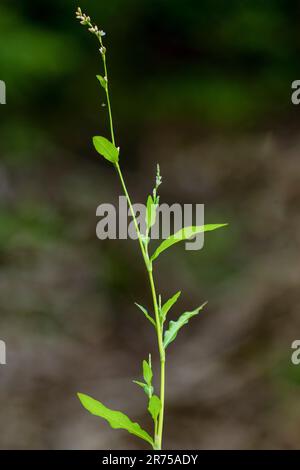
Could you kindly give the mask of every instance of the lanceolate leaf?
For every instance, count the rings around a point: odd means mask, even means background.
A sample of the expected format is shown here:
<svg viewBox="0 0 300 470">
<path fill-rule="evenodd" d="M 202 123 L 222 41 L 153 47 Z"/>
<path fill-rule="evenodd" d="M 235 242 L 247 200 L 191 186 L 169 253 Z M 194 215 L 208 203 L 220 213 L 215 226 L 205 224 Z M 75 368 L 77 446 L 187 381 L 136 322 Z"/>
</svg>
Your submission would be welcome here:
<svg viewBox="0 0 300 470">
<path fill-rule="evenodd" d="M 143 376 L 145 381 L 147 385 L 151 386 L 152 380 L 153 375 L 152 370 L 150 363 L 148 363 L 145 359 L 143 362 Z"/>
<path fill-rule="evenodd" d="M 148 314 L 148 313 L 146 309 L 147 308 L 145 308 L 141 305 L 137 303 L 134 304 L 144 313 L 144 314 L 147 319 L 152 323 L 155 328 L 156 326 L 154 319 Z"/>
<path fill-rule="evenodd" d="M 174 295 L 162 306 L 161 310 L 162 320 L 164 321 L 168 312 L 176 302 L 181 294 L 181 291 L 179 291 Z"/>
<path fill-rule="evenodd" d="M 106 90 L 107 84 L 107 82 L 103 76 L 99 75 L 96 76 L 100 83 L 102 87 Z"/>
<path fill-rule="evenodd" d="M 150 230 L 151 227 L 155 224 L 156 216 L 156 204 L 155 204 L 151 195 L 149 195 L 147 199 L 147 203 L 146 220 L 147 229 Z"/>
<path fill-rule="evenodd" d="M 148 410 L 152 417 L 154 421 L 155 422 L 156 422 L 158 417 L 161 410 L 161 401 L 159 397 L 155 395 L 153 395 L 150 399 L 149 401 Z"/>
<path fill-rule="evenodd" d="M 144 383 L 139 381 L 133 380 L 133 384 L 134 383 L 141 387 L 144 391 L 146 395 L 147 395 L 150 399 L 152 395 L 154 390 L 153 386 L 148 386 L 148 385 Z"/>
<path fill-rule="evenodd" d="M 170 236 L 160 244 L 152 256 L 151 261 L 155 260 L 161 253 L 174 244 L 184 240 L 186 240 L 198 234 L 198 233 L 215 230 L 225 226 L 229 224 L 207 224 L 200 226 L 191 226 L 181 229 L 174 234 Z"/>
<path fill-rule="evenodd" d="M 119 150 L 114 146 L 112 142 L 105 138 L 100 136 L 97 136 L 93 137 L 93 143 L 95 148 L 97 152 L 109 161 L 114 164 L 118 162 L 119 158 Z"/>
<path fill-rule="evenodd" d="M 79 400 L 80 400 L 84 408 L 85 408 L 92 414 L 100 417 L 106 420 L 110 425 L 114 429 L 124 429 L 142 439 L 153 445 L 153 440 L 147 432 L 141 428 L 139 424 L 133 422 L 124 414 L 122 412 L 111 410 L 103 405 L 102 403 L 84 394 L 78 393 Z"/>
<path fill-rule="evenodd" d="M 169 325 L 168 330 L 165 331 L 163 344 L 165 349 L 172 341 L 174 341 L 176 337 L 178 332 L 181 328 L 183 326 L 188 323 L 189 320 L 200 312 L 206 304 L 208 302 L 206 302 L 196 309 L 190 312 L 186 312 L 181 315 L 177 321 L 170 321 Z"/>
</svg>

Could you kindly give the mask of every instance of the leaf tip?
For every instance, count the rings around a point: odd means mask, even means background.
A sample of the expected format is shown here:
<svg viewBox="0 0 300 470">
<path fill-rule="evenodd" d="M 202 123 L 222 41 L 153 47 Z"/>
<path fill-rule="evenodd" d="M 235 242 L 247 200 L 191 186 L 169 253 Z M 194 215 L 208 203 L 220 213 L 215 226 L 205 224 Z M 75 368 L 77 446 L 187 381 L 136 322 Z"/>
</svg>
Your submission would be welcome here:
<svg viewBox="0 0 300 470">
<path fill-rule="evenodd" d="M 82 405 L 84 406 L 85 395 L 79 392 L 77 392 L 77 396 Z"/>
</svg>

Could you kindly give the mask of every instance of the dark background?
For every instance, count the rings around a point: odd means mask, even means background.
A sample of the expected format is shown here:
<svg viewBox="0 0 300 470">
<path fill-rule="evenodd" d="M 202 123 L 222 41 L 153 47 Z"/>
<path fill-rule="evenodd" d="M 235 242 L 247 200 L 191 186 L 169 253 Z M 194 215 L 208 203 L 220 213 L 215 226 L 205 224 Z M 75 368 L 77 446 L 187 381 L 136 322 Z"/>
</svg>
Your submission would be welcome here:
<svg viewBox="0 0 300 470">
<path fill-rule="evenodd" d="M 160 163 L 163 177 L 162 202 L 205 203 L 205 222 L 229 222 L 229 228 L 207 235 L 203 251 L 186 251 L 179 244 L 158 260 L 156 278 L 159 291 L 166 298 L 181 288 L 183 295 L 170 319 L 208 299 L 207 310 L 181 331 L 168 354 L 165 447 L 170 449 L 189 448 L 277 448 L 293 449 L 299 447 L 300 404 L 299 394 L 300 368 L 291 364 L 291 342 L 300 337 L 299 240 L 300 160 L 299 109 L 291 104 L 291 82 L 299 78 L 299 3 L 290 1 L 134 0 L 82 1 L 81 6 L 105 32 L 117 139 L 122 149 L 122 166 L 134 201 L 143 202 L 153 185 L 156 162 Z M 112 408 L 122 410 L 150 431 L 145 394 L 130 381 L 140 377 L 141 361 L 152 351 L 155 368 L 157 363 L 155 338 L 152 329 L 134 305 L 134 300 L 150 307 L 151 299 L 137 243 L 127 240 L 101 242 L 95 237 L 96 207 L 103 202 L 117 203 L 121 190 L 113 168 L 93 151 L 90 137 L 96 134 L 109 136 L 103 93 L 94 75 L 103 71 L 96 41 L 75 19 L 76 1 L 1 1 L 0 19 L 0 79 L 7 83 L 7 105 L 1 106 L 0 151 L 0 338 L 7 343 L 7 366 L 0 366 L 0 447 L 4 449 L 123 449 L 133 449 L 144 444 L 124 431 L 112 431 L 106 423 L 84 412 L 76 397 L 77 390 L 92 395 Z"/>
</svg>

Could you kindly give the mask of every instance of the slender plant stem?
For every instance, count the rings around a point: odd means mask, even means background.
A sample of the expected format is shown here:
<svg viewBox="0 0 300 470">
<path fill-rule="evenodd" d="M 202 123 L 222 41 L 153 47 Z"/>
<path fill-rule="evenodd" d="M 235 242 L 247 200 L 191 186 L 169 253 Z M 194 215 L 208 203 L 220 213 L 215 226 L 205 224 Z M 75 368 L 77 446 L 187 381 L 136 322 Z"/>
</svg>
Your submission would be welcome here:
<svg viewBox="0 0 300 470">
<path fill-rule="evenodd" d="M 105 74 L 106 82 L 106 94 L 108 109 L 110 125 L 111 134 L 112 140 L 112 142 L 115 146 L 115 140 L 113 123 L 111 106 L 110 99 L 109 91 L 108 76 L 106 61 L 106 57 L 104 53 L 103 55 L 103 62 Z"/>
<path fill-rule="evenodd" d="M 149 259 L 146 253 L 139 228 L 136 218 L 135 214 L 129 194 L 123 177 L 121 169 L 118 163 L 114 165 L 116 169 L 121 182 L 122 187 L 128 203 L 130 210 L 134 223 L 135 229 L 137 233 L 138 238 L 141 250 L 147 269 L 148 269 Z"/>
<path fill-rule="evenodd" d="M 121 169 L 117 162 L 115 166 L 125 195 L 131 212 L 141 251 L 148 274 L 152 296 L 155 317 L 155 321 L 160 359 L 160 392 L 161 410 L 158 419 L 158 423 L 155 427 L 154 445 L 155 449 L 160 450 L 162 446 L 163 425 L 164 419 L 165 383 L 165 352 L 163 344 L 163 331 L 160 317 L 156 291 L 153 276 L 152 267 L 152 263 L 149 258 L 147 245 L 144 245 L 134 210 L 132 204 L 124 179 Z M 115 139 L 112 113 L 109 90 L 108 74 L 107 69 L 105 52 L 100 55 L 102 55 L 106 84 L 105 89 L 108 109 L 110 128 L 112 142 L 115 146 Z M 99 40 L 102 49 L 104 47 L 100 36 Z"/>
<path fill-rule="evenodd" d="M 159 416 L 158 429 L 157 434 L 155 437 L 155 444 L 157 449 L 160 450 L 162 446 L 163 420 L 164 422 L 164 409 L 165 387 L 165 352 L 163 344 L 163 334 L 162 327 L 159 315 L 158 303 L 157 302 L 157 296 L 153 276 L 152 270 L 150 271 L 148 270 L 149 279 L 152 293 L 155 316 L 156 328 L 158 340 L 158 345 L 160 357 L 160 390 L 161 410 Z"/>
<path fill-rule="evenodd" d="M 148 254 L 144 246 L 139 228 L 131 201 L 119 164 L 115 165 L 117 171 L 132 215 L 140 246 L 148 274 L 153 301 L 154 312 L 159 352 L 160 356 L 160 392 L 161 410 L 159 416 L 157 435 L 155 437 L 155 449 L 160 450 L 162 446 L 162 436 L 163 432 L 164 410 L 165 386 L 165 352 L 163 344 L 163 333 L 159 313 L 157 298 L 152 269 L 152 264 L 149 259 Z"/>
</svg>

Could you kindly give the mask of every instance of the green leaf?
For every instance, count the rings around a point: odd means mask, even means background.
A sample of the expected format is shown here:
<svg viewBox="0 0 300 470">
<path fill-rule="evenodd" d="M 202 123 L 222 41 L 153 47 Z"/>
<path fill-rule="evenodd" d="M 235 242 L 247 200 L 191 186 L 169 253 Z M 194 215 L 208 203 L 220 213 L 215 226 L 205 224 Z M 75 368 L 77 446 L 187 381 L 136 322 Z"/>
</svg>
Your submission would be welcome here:
<svg viewBox="0 0 300 470">
<path fill-rule="evenodd" d="M 148 386 L 148 385 L 144 383 L 139 381 L 133 380 L 133 384 L 134 383 L 141 387 L 144 391 L 146 395 L 147 395 L 150 399 L 153 394 L 154 389 L 153 386 Z"/>
<path fill-rule="evenodd" d="M 162 320 L 164 321 L 168 312 L 176 302 L 181 294 L 181 291 L 179 291 L 175 294 L 162 306 L 161 311 Z"/>
<path fill-rule="evenodd" d="M 144 383 L 136 380 L 133 380 L 133 384 L 134 383 L 140 386 L 140 387 L 144 388 L 147 384 Z"/>
<path fill-rule="evenodd" d="M 155 260 L 161 253 L 174 244 L 179 242 L 183 240 L 186 240 L 198 234 L 198 233 L 215 230 L 222 227 L 229 225 L 227 224 L 208 224 L 200 226 L 191 226 L 181 229 L 174 234 L 170 236 L 160 244 L 152 256 L 151 261 Z"/>
<path fill-rule="evenodd" d="M 139 424 L 131 421 L 126 415 L 121 412 L 112 410 L 103 405 L 102 403 L 82 393 L 78 393 L 78 397 L 83 407 L 87 409 L 90 413 L 94 415 L 102 418 L 106 420 L 110 425 L 114 429 L 124 429 L 142 439 L 146 441 L 153 446 L 153 440 L 147 432 L 141 428 Z"/>
<path fill-rule="evenodd" d="M 157 207 L 153 200 L 152 196 L 150 194 L 147 199 L 147 203 L 146 220 L 147 230 L 148 230 L 155 224 L 156 218 L 156 209 Z"/>
<path fill-rule="evenodd" d="M 168 330 L 165 331 L 163 344 L 165 349 L 172 341 L 174 341 L 180 328 L 186 324 L 187 324 L 190 319 L 191 318 L 199 313 L 207 303 L 208 302 L 206 302 L 196 309 L 190 312 L 186 312 L 181 315 L 177 321 L 170 321 L 169 325 Z"/>
<path fill-rule="evenodd" d="M 161 401 L 159 397 L 155 395 L 153 395 L 150 399 L 149 401 L 148 410 L 154 421 L 155 422 L 156 422 L 158 417 L 161 410 Z"/>
<path fill-rule="evenodd" d="M 153 375 L 151 366 L 150 362 L 148 363 L 145 359 L 143 362 L 143 376 L 145 381 L 147 385 L 151 386 L 152 380 Z"/>
<path fill-rule="evenodd" d="M 141 305 L 135 302 L 135 304 L 144 314 L 147 319 L 152 323 L 155 328 L 156 326 L 154 319 L 149 315 L 149 314 L 146 309 L 147 308 L 145 308 Z"/>
<path fill-rule="evenodd" d="M 105 138 L 100 136 L 96 136 L 94 137 L 93 138 L 93 143 L 95 148 L 97 152 L 112 163 L 117 163 L 119 159 L 119 150 L 114 146 L 112 142 Z"/>
<path fill-rule="evenodd" d="M 102 87 L 106 90 L 107 86 L 107 82 L 104 77 L 100 75 L 96 75 L 96 76 L 100 83 Z"/>
</svg>

